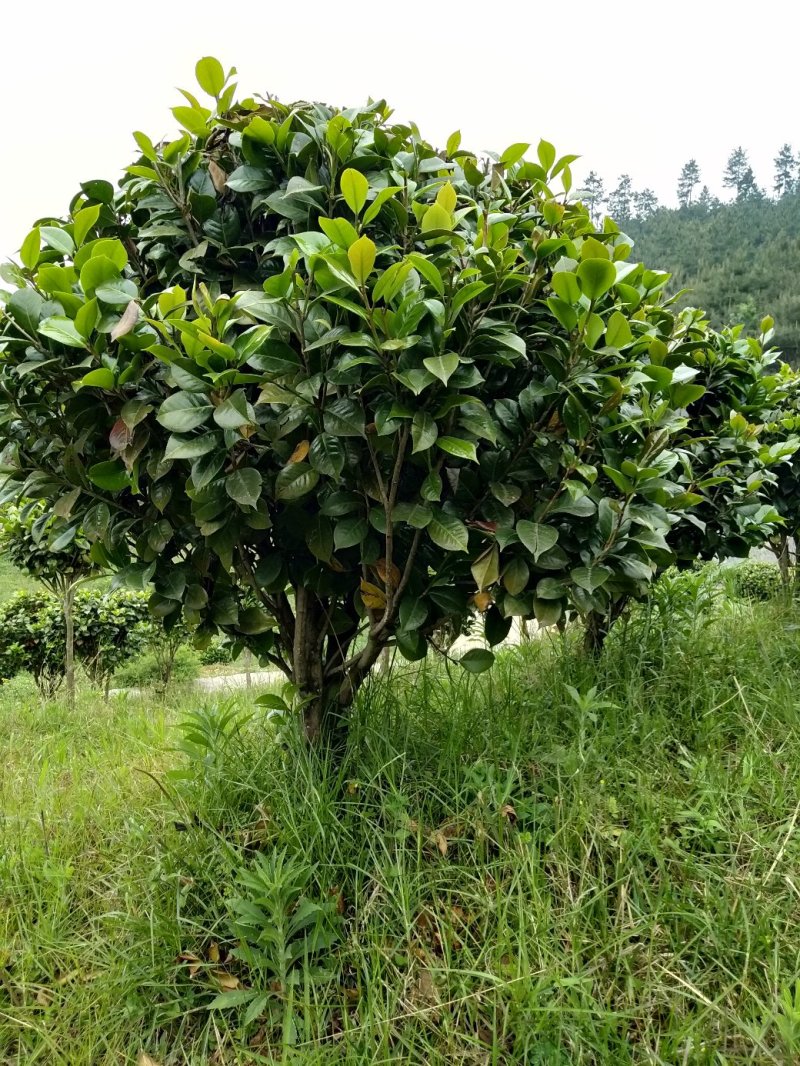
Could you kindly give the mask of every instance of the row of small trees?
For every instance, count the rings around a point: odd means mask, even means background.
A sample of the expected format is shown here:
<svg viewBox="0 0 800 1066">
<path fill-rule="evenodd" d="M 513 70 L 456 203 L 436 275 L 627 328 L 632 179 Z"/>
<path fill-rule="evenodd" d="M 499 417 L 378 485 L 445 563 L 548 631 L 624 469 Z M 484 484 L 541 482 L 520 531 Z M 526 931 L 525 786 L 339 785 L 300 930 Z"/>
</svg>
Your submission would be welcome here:
<svg viewBox="0 0 800 1066">
<path fill-rule="evenodd" d="M 632 219 L 645 220 L 654 214 L 661 205 L 652 189 L 635 190 L 630 174 L 620 175 L 616 186 L 607 192 L 603 178 L 592 169 L 579 192 L 595 220 L 599 222 L 604 210 L 620 224 Z M 732 151 L 727 161 L 722 180 L 723 187 L 731 190 L 736 201 L 765 197 L 767 193 L 758 185 L 745 148 L 739 146 Z M 699 195 L 695 197 L 695 190 L 701 183 L 701 169 L 693 157 L 681 167 L 676 191 L 678 207 L 688 207 L 695 202 L 701 209 L 712 210 L 721 205 L 721 201 L 710 192 L 708 185 L 702 185 Z M 796 157 L 789 143 L 783 145 L 775 159 L 773 190 L 774 196 L 779 199 L 800 190 L 800 156 Z"/>
<path fill-rule="evenodd" d="M 608 218 L 601 228 L 572 194 L 571 161 L 544 141 L 482 158 L 461 147 L 458 132 L 438 151 L 412 127 L 392 123 L 384 101 L 353 109 L 242 99 L 215 59 L 197 64 L 208 106 L 191 95 L 173 113 L 183 132 L 162 145 L 136 133 L 140 154 L 116 189 L 106 181 L 86 181 L 63 219 L 42 219 L 22 244 L 21 263 L 2 272 L 10 286 L 0 327 L 0 440 L 8 482 L 2 497 L 45 499 L 52 547 L 85 535 L 92 561 L 140 588 L 151 587 L 150 608 L 168 624 L 182 619 L 203 640 L 220 630 L 292 679 L 309 739 L 318 739 L 346 709 L 385 647 L 420 660 L 436 633 L 480 615 L 489 646 L 503 640 L 515 616 L 551 625 L 579 618 L 593 648 L 628 604 L 673 562 L 743 553 L 783 529 L 775 487 L 799 440 L 777 412 L 798 393 L 790 372 L 773 373 L 772 322 L 764 320 L 759 338 L 710 327 L 701 310 L 675 310 L 666 274 L 635 262 L 625 234 Z M 488 669 L 493 653 L 479 650 L 463 660 L 469 670 Z"/>
<path fill-rule="evenodd" d="M 107 692 L 113 674 L 122 664 L 138 654 L 158 637 L 148 613 L 146 598 L 139 594 L 123 591 L 104 593 L 94 590 L 81 590 L 75 595 L 72 607 L 72 662 L 82 666 L 91 684 Z M 18 592 L 0 607 L 0 683 L 26 671 L 32 676 L 42 696 L 50 698 L 60 690 L 66 675 L 67 647 L 67 627 L 62 603 L 49 592 Z"/>
</svg>

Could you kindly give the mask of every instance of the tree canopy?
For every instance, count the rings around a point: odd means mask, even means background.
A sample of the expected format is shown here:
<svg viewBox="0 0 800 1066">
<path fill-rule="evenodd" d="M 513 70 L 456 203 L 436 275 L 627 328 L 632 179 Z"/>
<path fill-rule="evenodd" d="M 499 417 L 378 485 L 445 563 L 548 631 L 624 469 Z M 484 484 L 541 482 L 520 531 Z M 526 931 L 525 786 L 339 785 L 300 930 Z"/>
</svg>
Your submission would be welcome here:
<svg viewBox="0 0 800 1066">
<path fill-rule="evenodd" d="M 210 107 L 185 92 L 186 104 L 172 110 L 184 133 L 162 145 L 137 132 L 139 155 L 116 188 L 105 180 L 85 181 L 65 217 L 40 220 L 23 243 L 20 266 L 4 269 L 9 291 L 0 328 L 0 438 L 8 480 L 3 498 L 41 498 L 66 524 L 60 536 L 88 537 L 93 561 L 138 587 L 152 586 L 151 609 L 168 622 L 184 620 L 206 639 L 220 628 L 289 675 L 304 711 L 307 734 L 316 738 L 332 712 L 347 706 L 384 647 L 393 643 L 408 660 L 421 658 L 444 624 L 457 629 L 478 612 L 490 646 L 505 638 L 514 615 L 553 625 L 577 614 L 596 634 L 676 556 L 737 550 L 763 540 L 779 521 L 764 492 L 796 442 L 760 443 L 759 426 L 777 388 L 759 342 L 736 331 L 714 332 L 700 311 L 676 311 L 664 293 L 670 275 L 631 260 L 631 243 L 610 219 L 601 227 L 571 194 L 571 162 L 543 140 L 533 154 L 523 142 L 486 158 L 464 149 L 456 132 L 439 151 L 412 126 L 394 123 L 384 101 L 353 109 L 235 97 L 235 86 L 216 60 L 203 59 L 196 70 Z M 491 666 L 492 652 L 477 648 L 461 661 L 474 672 Z"/>
</svg>

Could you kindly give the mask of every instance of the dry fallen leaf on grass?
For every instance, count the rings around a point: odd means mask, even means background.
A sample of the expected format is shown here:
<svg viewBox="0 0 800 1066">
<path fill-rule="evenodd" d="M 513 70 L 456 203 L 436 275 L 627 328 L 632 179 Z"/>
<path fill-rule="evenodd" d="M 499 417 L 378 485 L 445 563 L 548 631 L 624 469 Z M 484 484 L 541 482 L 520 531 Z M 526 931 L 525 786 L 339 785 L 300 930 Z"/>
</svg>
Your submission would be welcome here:
<svg viewBox="0 0 800 1066">
<path fill-rule="evenodd" d="M 141 1051 L 137 1059 L 137 1066 L 161 1066 L 158 1062 L 145 1052 Z"/>
<path fill-rule="evenodd" d="M 230 991 L 238 989 L 240 986 L 240 980 L 233 975 L 222 971 L 214 971 L 213 975 L 217 980 L 221 988 L 226 991 Z"/>
</svg>

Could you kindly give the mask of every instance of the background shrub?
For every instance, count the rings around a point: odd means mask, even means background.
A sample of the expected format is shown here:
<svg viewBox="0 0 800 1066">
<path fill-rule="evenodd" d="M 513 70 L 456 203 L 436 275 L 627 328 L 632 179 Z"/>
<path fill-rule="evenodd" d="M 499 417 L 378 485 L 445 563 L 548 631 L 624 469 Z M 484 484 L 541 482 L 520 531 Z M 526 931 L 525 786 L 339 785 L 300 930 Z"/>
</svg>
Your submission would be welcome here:
<svg viewBox="0 0 800 1066">
<path fill-rule="evenodd" d="M 741 599 L 756 600 L 769 600 L 778 594 L 782 588 L 782 584 L 779 567 L 775 564 L 767 562 L 752 560 L 748 560 L 738 565 L 730 571 L 730 590 L 733 595 Z"/>
</svg>

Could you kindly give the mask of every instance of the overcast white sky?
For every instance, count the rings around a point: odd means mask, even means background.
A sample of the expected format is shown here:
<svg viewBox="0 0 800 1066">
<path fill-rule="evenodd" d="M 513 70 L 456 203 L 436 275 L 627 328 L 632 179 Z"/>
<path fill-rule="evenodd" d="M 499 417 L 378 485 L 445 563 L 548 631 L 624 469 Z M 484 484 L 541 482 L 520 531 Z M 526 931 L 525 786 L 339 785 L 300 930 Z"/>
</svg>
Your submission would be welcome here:
<svg viewBox="0 0 800 1066">
<path fill-rule="evenodd" d="M 64 212 L 81 179 L 117 176 L 136 151 L 130 132 L 141 128 L 155 139 L 175 129 L 169 108 L 180 102 L 175 86 L 194 88 L 194 61 L 208 53 L 237 68 L 244 95 L 266 90 L 285 100 L 307 98 L 351 106 L 372 97 L 387 97 L 398 119 L 414 119 L 428 139 L 441 145 L 452 130 L 461 129 L 465 148 L 501 150 L 516 141 L 552 140 L 560 152 L 581 152 L 576 176 L 596 168 L 611 187 L 620 173 L 630 172 L 636 187 L 651 185 L 662 200 L 672 200 L 680 164 L 694 155 L 712 191 L 721 192 L 721 174 L 731 148 L 740 142 L 748 149 L 759 183 L 772 187 L 772 158 L 785 140 L 800 148 L 797 48 L 800 8 L 795 0 L 670 0 L 666 3 L 607 0 L 518 0 L 400 3 L 383 0 L 235 0 L 142 0 L 126 5 L 94 0 L 4 0 L 0 36 L 0 98 L 4 102 L 0 166 L 0 259 L 14 253 L 36 217 Z"/>
</svg>

